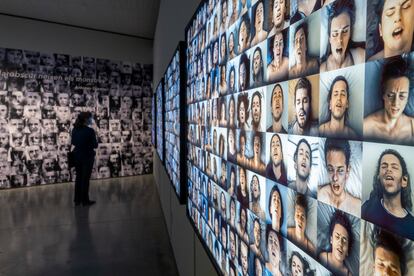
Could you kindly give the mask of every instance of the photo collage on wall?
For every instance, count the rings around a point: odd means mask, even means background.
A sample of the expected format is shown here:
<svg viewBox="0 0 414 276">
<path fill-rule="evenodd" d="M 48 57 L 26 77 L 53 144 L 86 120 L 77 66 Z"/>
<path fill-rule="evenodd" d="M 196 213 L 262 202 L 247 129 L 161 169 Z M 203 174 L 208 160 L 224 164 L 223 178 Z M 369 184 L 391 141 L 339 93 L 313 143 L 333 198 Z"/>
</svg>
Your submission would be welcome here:
<svg viewBox="0 0 414 276">
<path fill-rule="evenodd" d="M 164 79 L 162 79 L 159 83 L 156 88 L 155 94 L 156 102 L 156 142 L 157 146 L 156 149 L 159 157 L 163 164 L 164 162 L 164 122 L 163 91 L 163 85 Z"/>
<path fill-rule="evenodd" d="M 175 192 L 181 203 L 184 203 L 186 196 L 184 193 L 186 187 L 186 183 L 182 183 L 182 176 L 186 177 L 185 166 L 181 164 L 182 156 L 185 144 L 184 141 L 185 136 L 181 134 L 183 126 L 181 124 L 183 118 L 181 116 L 181 108 L 183 100 L 181 96 L 185 90 L 183 77 L 183 73 L 181 69 L 185 62 L 184 42 L 180 42 L 174 53 L 173 57 L 167 68 L 164 78 L 165 119 L 165 167 L 174 188 Z M 184 189 L 180 188 L 183 184 Z"/>
<path fill-rule="evenodd" d="M 207 0 L 201 3 L 186 29 L 187 57 L 186 108 L 188 119 L 187 143 L 188 191 L 187 214 L 217 271 L 224 275 L 369 275 L 388 271 L 393 275 L 414 275 L 414 229 L 412 179 L 414 172 L 414 52 L 413 44 L 414 8 L 412 1 L 369 0 L 339 0 L 333 1 L 303 0 Z"/>
<path fill-rule="evenodd" d="M 96 158 L 91 178 L 95 179 L 146 174 L 152 173 L 151 123 L 152 65 L 62 54 L 41 53 L 36 51 L 6 48 L 0 48 L 0 188 L 10 188 L 75 181 L 75 170 L 68 167 L 67 154 L 71 146 L 71 131 L 78 114 L 83 111 L 92 112 L 94 121 L 92 125 L 96 132 L 99 144 L 96 150 Z"/>
</svg>

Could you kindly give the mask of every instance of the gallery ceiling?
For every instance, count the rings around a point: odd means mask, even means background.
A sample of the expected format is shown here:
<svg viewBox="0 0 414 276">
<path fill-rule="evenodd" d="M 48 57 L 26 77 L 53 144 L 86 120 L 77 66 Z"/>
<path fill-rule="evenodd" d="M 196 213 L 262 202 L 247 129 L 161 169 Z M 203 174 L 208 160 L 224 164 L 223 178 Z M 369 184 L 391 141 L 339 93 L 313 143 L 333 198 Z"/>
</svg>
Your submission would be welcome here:
<svg viewBox="0 0 414 276">
<path fill-rule="evenodd" d="M 155 30 L 159 7 L 160 0 L 0 0 L 0 13 L 49 21 L 82 27 L 125 34 L 144 38 L 153 39 Z"/>
</svg>

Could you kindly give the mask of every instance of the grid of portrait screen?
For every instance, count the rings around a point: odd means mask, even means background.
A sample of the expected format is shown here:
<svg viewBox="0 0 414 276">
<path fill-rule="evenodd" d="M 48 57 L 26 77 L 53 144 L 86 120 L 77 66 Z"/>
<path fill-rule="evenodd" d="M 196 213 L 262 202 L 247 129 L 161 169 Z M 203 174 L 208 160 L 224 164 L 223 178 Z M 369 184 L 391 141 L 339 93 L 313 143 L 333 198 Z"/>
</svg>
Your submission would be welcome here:
<svg viewBox="0 0 414 276">
<path fill-rule="evenodd" d="M 165 109 L 165 155 L 166 163 L 165 163 L 167 172 L 174 186 L 176 194 L 180 196 L 180 146 L 182 137 L 180 135 L 180 68 L 180 52 L 178 49 L 168 67 L 164 77 Z"/>
<path fill-rule="evenodd" d="M 414 79 L 413 24 L 414 1 L 370 1 L 338 0 L 334 1 L 234 0 L 208 0 L 201 3 L 186 31 L 187 47 L 188 194 L 187 212 L 218 270 L 228 275 L 367 275 L 383 271 L 396 275 L 414 275 L 414 221 L 412 209 L 411 177 L 414 173 L 414 112 L 413 83 Z"/>
<path fill-rule="evenodd" d="M 152 66 L 135 63 L 60 54 L 52 54 L 26 50 L 0 48 L 0 165 L 0 188 L 10 188 L 72 181 L 75 176 L 74 169 L 68 167 L 67 152 L 70 148 L 70 134 L 77 115 L 82 111 L 89 111 L 93 113 L 95 122 L 92 126 L 97 132 L 99 145 L 92 175 L 92 179 L 144 174 L 152 172 L 152 152 L 150 144 L 151 125 Z"/>
<path fill-rule="evenodd" d="M 161 161 L 164 161 L 163 150 L 164 152 L 164 139 L 163 118 L 163 94 L 162 96 L 163 90 L 163 82 L 161 81 L 156 88 L 156 130 L 157 128 L 156 135 L 156 141 L 157 147 L 156 149 L 159 157 Z"/>
<path fill-rule="evenodd" d="M 155 93 L 152 98 L 151 112 L 152 116 L 152 124 L 151 141 L 153 146 L 156 147 L 156 98 Z"/>
</svg>

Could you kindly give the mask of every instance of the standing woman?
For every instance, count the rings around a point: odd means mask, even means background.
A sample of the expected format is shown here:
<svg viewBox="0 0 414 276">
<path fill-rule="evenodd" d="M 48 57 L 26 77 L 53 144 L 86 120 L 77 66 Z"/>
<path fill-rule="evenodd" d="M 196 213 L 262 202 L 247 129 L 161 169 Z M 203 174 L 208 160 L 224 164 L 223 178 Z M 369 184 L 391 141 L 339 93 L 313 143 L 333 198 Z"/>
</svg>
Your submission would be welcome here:
<svg viewBox="0 0 414 276">
<path fill-rule="evenodd" d="M 85 206 L 92 205 L 96 202 L 89 199 L 89 182 L 91 175 L 95 157 L 95 150 L 98 145 L 95 132 L 90 126 L 93 124 L 93 115 L 89 112 L 81 112 L 76 119 L 72 133 L 72 137 L 71 142 L 74 147 L 74 156 L 76 173 L 75 188 L 75 195 L 74 199 L 75 205 L 81 204 Z"/>
</svg>

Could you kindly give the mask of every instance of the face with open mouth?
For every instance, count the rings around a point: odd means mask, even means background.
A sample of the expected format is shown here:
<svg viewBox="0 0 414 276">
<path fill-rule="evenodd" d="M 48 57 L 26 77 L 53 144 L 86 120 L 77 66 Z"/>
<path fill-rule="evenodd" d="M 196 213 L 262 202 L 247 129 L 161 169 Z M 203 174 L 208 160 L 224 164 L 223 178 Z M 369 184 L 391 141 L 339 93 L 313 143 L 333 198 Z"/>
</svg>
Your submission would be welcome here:
<svg viewBox="0 0 414 276">
<path fill-rule="evenodd" d="M 351 21 L 349 15 L 344 12 L 333 18 L 331 22 L 331 27 L 329 40 L 330 44 L 331 50 L 332 55 L 336 61 L 341 62 L 345 59 L 348 46 L 351 36 Z"/>
<path fill-rule="evenodd" d="M 310 102 L 310 98 L 309 98 L 307 89 L 303 88 L 299 88 L 296 92 L 295 97 L 295 105 L 296 117 L 299 127 L 303 128 L 306 126 L 308 119 L 309 121 Z"/>
<path fill-rule="evenodd" d="M 255 17 L 255 22 L 256 34 L 263 29 L 263 3 L 261 2 L 260 1 L 256 8 Z"/>
<path fill-rule="evenodd" d="M 271 158 L 274 165 L 277 166 L 281 163 L 283 157 L 282 154 L 281 143 L 280 139 L 278 135 L 273 135 L 272 139 L 271 140 Z"/>
<path fill-rule="evenodd" d="M 298 256 L 294 255 L 292 257 L 291 266 L 291 270 L 292 276 L 300 276 L 304 275 L 304 269 L 302 261 L 300 260 Z"/>
<path fill-rule="evenodd" d="M 279 224 L 280 221 L 281 213 L 281 204 L 280 195 L 278 191 L 276 189 L 271 196 L 271 217 L 276 216 L 276 220 Z M 278 230 L 277 228 L 276 230 Z M 280 225 L 279 226 L 280 228 Z"/>
<path fill-rule="evenodd" d="M 384 57 L 388 57 L 410 51 L 412 45 L 413 39 L 414 24 L 412 20 L 412 17 L 414 13 L 414 6 L 411 0 L 386 0 L 384 3 L 379 30 L 381 36 L 384 42 Z"/>
<path fill-rule="evenodd" d="M 399 193 L 401 189 L 402 177 L 402 171 L 401 164 L 399 160 L 395 155 L 391 154 L 385 154 L 382 158 L 380 164 L 379 179 L 383 187 L 384 192 L 391 195 L 394 194 Z"/>
<path fill-rule="evenodd" d="M 311 168 L 310 158 L 311 156 L 311 150 L 306 143 L 303 142 L 298 145 L 298 149 L 297 158 L 295 166 L 298 175 L 301 179 L 306 180 L 309 176 Z"/>
<path fill-rule="evenodd" d="M 343 118 L 345 114 L 345 113 L 349 106 L 347 86 L 344 80 L 338 80 L 333 86 L 329 108 L 334 119 L 339 120 Z"/>
<path fill-rule="evenodd" d="M 239 30 L 239 53 L 243 52 L 247 47 L 248 41 L 248 32 L 247 27 L 244 21 L 242 21 Z"/>
<path fill-rule="evenodd" d="M 254 155 L 260 158 L 261 152 L 261 143 L 260 138 L 259 136 L 255 136 L 254 139 Z"/>
<path fill-rule="evenodd" d="M 294 40 L 294 52 L 295 56 L 296 64 L 300 64 L 307 59 L 306 58 L 307 44 L 305 31 L 304 31 L 303 27 L 296 32 Z"/>
<path fill-rule="evenodd" d="M 385 82 L 383 94 L 384 108 L 388 117 L 394 119 L 399 118 L 403 112 L 406 106 L 408 101 L 409 91 L 409 81 L 407 77 L 400 77 L 396 78 L 389 79 Z"/>
<path fill-rule="evenodd" d="M 271 230 L 268 235 L 267 242 L 267 248 L 269 257 L 269 261 L 272 265 L 276 266 L 279 264 L 280 260 L 280 248 L 279 241 L 277 235 L 275 231 Z"/>
<path fill-rule="evenodd" d="M 332 234 L 331 240 L 332 246 L 332 253 L 335 259 L 341 263 L 345 260 L 348 255 L 349 243 L 349 236 L 347 231 L 345 227 L 344 227 L 340 224 L 335 224 Z"/>
<path fill-rule="evenodd" d="M 341 151 L 330 150 L 332 151 L 328 151 L 326 158 L 327 165 L 327 169 L 329 176 L 330 180 L 331 190 L 333 194 L 337 196 L 341 195 L 344 191 L 347 179 L 348 179 L 349 169 L 346 165 L 346 158 L 344 153 Z"/>
<path fill-rule="evenodd" d="M 278 121 L 279 121 L 282 115 L 283 111 L 283 92 L 281 86 L 277 85 L 276 85 L 273 90 L 272 93 L 272 104 L 271 108 L 273 120 L 277 122 Z"/>
<path fill-rule="evenodd" d="M 275 60 L 279 60 L 279 62 L 282 58 L 284 45 L 283 37 L 283 33 L 279 32 L 275 34 L 273 44 L 273 55 Z"/>
<path fill-rule="evenodd" d="M 273 5 L 273 23 L 275 28 L 278 29 L 282 27 L 284 21 L 284 17 L 286 12 L 286 7 L 285 0 L 274 0 Z"/>
<path fill-rule="evenodd" d="M 260 122 L 261 112 L 261 103 L 260 96 L 256 95 L 255 95 L 252 100 L 252 108 L 253 122 L 257 124 Z"/>
<path fill-rule="evenodd" d="M 258 75 L 262 67 L 263 61 L 262 63 L 262 58 L 260 50 L 259 49 L 261 48 L 257 48 L 254 52 L 253 59 L 253 73 L 256 75 Z"/>
<path fill-rule="evenodd" d="M 255 220 L 254 225 L 254 232 L 255 244 L 258 248 L 260 246 L 261 236 L 261 229 L 260 224 L 258 220 Z"/>
</svg>

